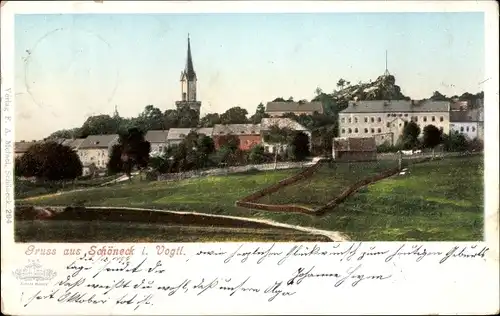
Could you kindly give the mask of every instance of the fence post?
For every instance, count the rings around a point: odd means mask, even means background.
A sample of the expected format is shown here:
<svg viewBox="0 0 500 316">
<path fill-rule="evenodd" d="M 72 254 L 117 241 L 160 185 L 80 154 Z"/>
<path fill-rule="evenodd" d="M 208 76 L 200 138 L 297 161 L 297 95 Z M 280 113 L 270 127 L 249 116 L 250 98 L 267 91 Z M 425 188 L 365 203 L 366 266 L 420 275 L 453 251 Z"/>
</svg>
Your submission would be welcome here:
<svg viewBox="0 0 500 316">
<path fill-rule="evenodd" d="M 399 170 L 402 170 L 402 151 L 398 151 L 398 164 Z"/>
</svg>

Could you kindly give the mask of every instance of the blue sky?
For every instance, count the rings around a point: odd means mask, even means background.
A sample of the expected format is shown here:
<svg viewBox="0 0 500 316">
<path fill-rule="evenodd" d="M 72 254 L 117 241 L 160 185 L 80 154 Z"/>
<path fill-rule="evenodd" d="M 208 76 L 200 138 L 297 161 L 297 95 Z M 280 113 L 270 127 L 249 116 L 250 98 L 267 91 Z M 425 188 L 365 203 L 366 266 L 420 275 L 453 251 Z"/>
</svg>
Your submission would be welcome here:
<svg viewBox="0 0 500 316">
<path fill-rule="evenodd" d="M 16 139 L 40 139 L 59 129 L 79 126 L 92 114 L 111 114 L 116 104 L 122 117 L 136 116 L 149 103 L 163 110 L 174 108 L 174 102 L 180 98 L 180 73 L 184 66 L 186 57 L 187 34 L 190 33 L 194 65 L 198 78 L 198 96 L 202 102 L 202 113 L 221 112 L 233 106 L 241 106 L 253 113 L 258 103 L 269 101 L 278 96 L 311 99 L 317 86 L 330 93 L 341 77 L 353 82 L 373 80 L 385 71 L 385 51 L 388 50 L 388 67 L 405 94 L 417 99 L 427 97 L 436 89 L 447 95 L 481 91 L 480 82 L 484 80 L 484 13 L 362 13 L 224 14 L 173 14 L 17 15 L 15 21 L 16 117 Z"/>
</svg>

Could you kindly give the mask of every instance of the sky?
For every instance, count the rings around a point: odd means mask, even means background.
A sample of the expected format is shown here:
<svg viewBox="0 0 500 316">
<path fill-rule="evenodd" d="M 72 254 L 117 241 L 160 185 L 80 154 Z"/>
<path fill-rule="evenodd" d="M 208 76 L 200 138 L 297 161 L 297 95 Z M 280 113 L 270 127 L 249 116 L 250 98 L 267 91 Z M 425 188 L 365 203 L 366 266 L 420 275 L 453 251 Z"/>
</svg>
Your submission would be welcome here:
<svg viewBox="0 0 500 316">
<path fill-rule="evenodd" d="M 175 108 L 175 102 L 181 98 L 180 75 L 186 61 L 187 37 L 189 32 L 194 66 L 198 79 L 198 99 L 202 101 L 201 114 L 221 112 L 235 106 L 244 107 L 251 115 L 258 104 L 279 97 L 311 100 L 318 86 L 326 93 L 333 91 L 340 77 L 353 83 L 369 81 L 384 73 L 386 49 L 388 53 L 388 68 L 404 94 L 416 99 L 428 97 L 437 90 L 446 95 L 459 95 L 464 92 L 479 93 L 484 76 L 484 15 L 480 12 L 455 13 L 319 13 L 121 14 L 80 14 L 16 15 L 15 22 L 15 127 L 16 141 L 42 139 L 57 130 L 78 127 L 91 115 L 112 114 L 116 105 L 121 117 L 137 116 L 149 103 L 164 111 Z"/>
</svg>

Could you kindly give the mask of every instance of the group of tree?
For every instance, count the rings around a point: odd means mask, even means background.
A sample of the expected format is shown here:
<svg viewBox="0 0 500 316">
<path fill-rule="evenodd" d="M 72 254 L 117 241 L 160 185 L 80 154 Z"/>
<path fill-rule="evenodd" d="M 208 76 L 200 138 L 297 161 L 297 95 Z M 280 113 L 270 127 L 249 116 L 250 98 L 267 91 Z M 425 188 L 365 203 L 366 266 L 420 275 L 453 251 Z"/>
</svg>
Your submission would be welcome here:
<svg viewBox="0 0 500 316">
<path fill-rule="evenodd" d="M 457 131 L 452 131 L 449 135 L 444 133 L 434 125 L 428 125 L 424 127 L 423 132 L 415 122 L 411 121 L 404 126 L 403 131 L 395 146 L 383 145 L 379 146 L 378 150 L 382 152 L 387 151 L 412 150 L 423 149 L 430 149 L 434 150 L 439 145 L 443 145 L 443 150 L 453 152 L 471 151 L 473 150 L 478 151 L 482 150 L 483 145 L 481 141 L 477 139 L 469 140 L 461 133 Z"/>
<path fill-rule="evenodd" d="M 136 169 L 140 172 L 147 168 L 149 164 L 150 148 L 150 143 L 145 140 L 143 131 L 135 127 L 131 128 L 125 133 L 120 134 L 118 144 L 114 145 L 111 150 L 111 155 L 107 165 L 108 173 L 113 174 L 124 172 L 130 179 L 132 170 Z"/>
<path fill-rule="evenodd" d="M 82 175 L 82 164 L 76 152 L 71 148 L 52 141 L 49 141 L 41 143 L 35 144 L 29 147 L 27 151 L 20 157 L 16 158 L 15 163 L 15 172 L 16 176 L 29 178 L 33 177 L 39 180 L 46 181 L 56 181 L 73 180 Z"/>
</svg>

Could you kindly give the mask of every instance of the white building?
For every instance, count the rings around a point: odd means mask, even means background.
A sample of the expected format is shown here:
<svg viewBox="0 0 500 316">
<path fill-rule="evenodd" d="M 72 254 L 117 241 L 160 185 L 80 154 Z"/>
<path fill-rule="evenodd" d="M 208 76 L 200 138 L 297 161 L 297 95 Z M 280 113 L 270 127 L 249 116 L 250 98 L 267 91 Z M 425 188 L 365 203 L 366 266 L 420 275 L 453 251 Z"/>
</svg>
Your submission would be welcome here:
<svg viewBox="0 0 500 316">
<path fill-rule="evenodd" d="M 168 142 L 168 135 L 169 131 L 167 130 L 151 130 L 147 132 L 145 136 L 145 140 L 149 142 L 151 147 L 150 148 L 150 156 L 158 156 L 160 155 L 166 150 Z"/>
<path fill-rule="evenodd" d="M 312 149 L 312 137 L 311 132 L 305 127 L 299 123 L 289 118 L 284 118 L 272 117 L 270 118 L 263 118 L 260 124 L 260 128 L 262 136 L 263 137 L 266 131 L 270 129 L 272 126 L 276 126 L 281 129 L 286 128 L 294 131 L 298 131 L 302 132 L 308 136 L 309 140 L 309 148 Z M 274 144 L 266 143 L 262 137 L 262 145 L 265 151 L 271 153 L 275 153 L 274 148 L 278 147 L 279 152 L 282 152 L 286 150 L 286 145 L 282 144 L 279 147 Z"/>
<path fill-rule="evenodd" d="M 394 145 L 402 133 L 404 127 L 408 122 L 413 121 L 420 127 L 422 132 L 425 126 L 430 125 L 434 125 L 445 133 L 449 133 L 450 104 L 446 101 L 412 101 L 400 100 L 388 101 L 354 101 L 350 102 L 347 108 L 339 113 L 339 137 L 374 137 L 378 145 L 385 143 Z"/>
<path fill-rule="evenodd" d="M 207 136 L 212 137 L 213 128 L 171 128 L 168 133 L 167 138 L 167 146 L 177 145 L 181 143 L 188 134 L 193 131 L 199 134 L 202 134 Z"/>
<path fill-rule="evenodd" d="M 464 135 L 467 139 L 471 140 L 476 138 L 483 139 L 484 133 L 483 125 L 484 117 L 483 119 L 482 109 L 473 109 L 466 111 L 454 111 L 450 113 L 450 128 L 451 132 L 458 132 Z"/>
<path fill-rule="evenodd" d="M 81 144 L 78 148 L 77 153 L 84 167 L 94 164 L 98 169 L 105 169 L 109 160 L 111 153 L 112 146 L 118 143 L 119 137 L 117 134 L 112 134 L 108 135 L 91 135 L 86 138 Z"/>
</svg>

